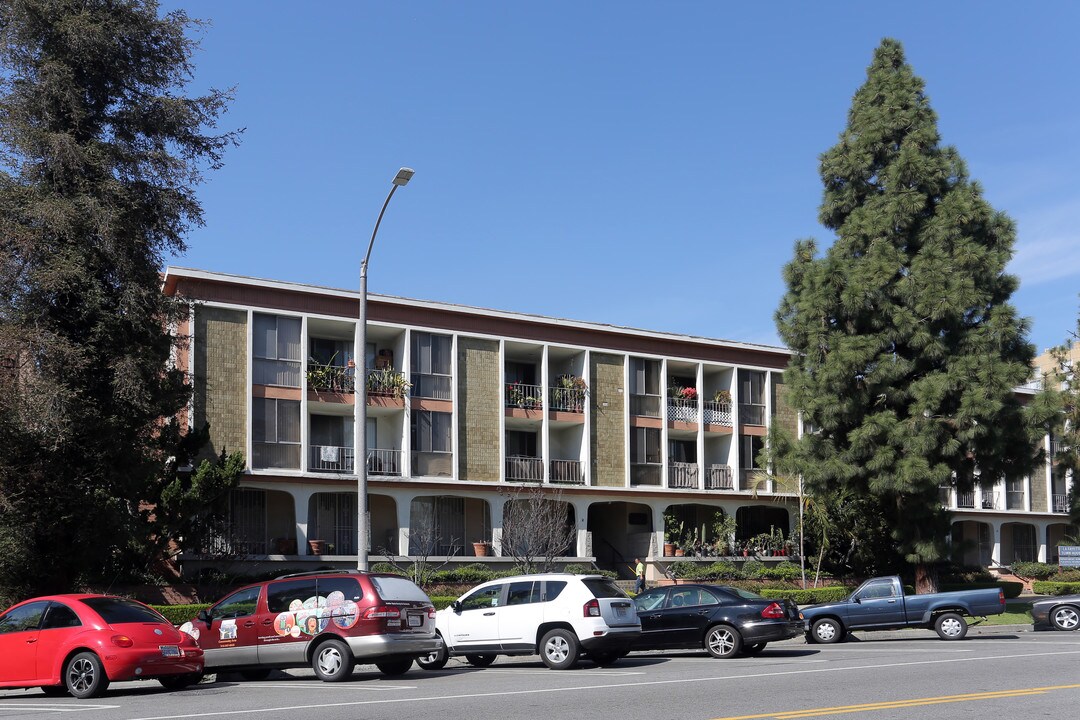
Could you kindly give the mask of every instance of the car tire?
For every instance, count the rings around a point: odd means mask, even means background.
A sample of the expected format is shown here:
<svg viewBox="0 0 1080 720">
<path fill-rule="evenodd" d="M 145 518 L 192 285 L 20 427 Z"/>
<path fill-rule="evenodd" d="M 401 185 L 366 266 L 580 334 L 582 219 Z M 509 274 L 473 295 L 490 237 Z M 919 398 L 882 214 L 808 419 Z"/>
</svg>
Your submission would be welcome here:
<svg viewBox="0 0 1080 720">
<path fill-rule="evenodd" d="M 755 656 L 764 650 L 767 645 L 767 642 L 760 642 L 752 644 L 743 647 L 742 654 L 748 656 Z"/>
<path fill-rule="evenodd" d="M 594 652 L 589 654 L 589 658 L 597 665 L 601 667 L 611 667 L 621 658 L 625 656 L 625 653 L 615 652 L 610 651 L 608 652 Z"/>
<path fill-rule="evenodd" d="M 259 681 L 266 680 L 269 676 L 272 670 L 265 668 L 256 668 L 254 669 L 243 670 L 238 673 L 245 681 Z"/>
<path fill-rule="evenodd" d="M 1075 631 L 1080 625 L 1080 613 L 1075 606 L 1064 605 L 1053 608 L 1049 614 L 1052 625 L 1057 629 L 1064 631 Z"/>
<path fill-rule="evenodd" d="M 317 646 L 312 655 L 312 667 L 317 677 L 324 682 L 339 682 L 350 676 L 355 665 L 355 661 L 347 644 L 335 638 L 326 640 Z"/>
<path fill-rule="evenodd" d="M 720 624 L 710 627 L 706 632 L 704 638 L 704 647 L 711 656 L 717 658 L 729 658 L 739 654 L 742 646 L 741 636 L 733 626 Z"/>
<path fill-rule="evenodd" d="M 495 654 L 468 654 L 464 656 L 468 663 L 474 667 L 483 668 L 490 666 L 498 656 Z"/>
<path fill-rule="evenodd" d="M 966 620 L 960 614 L 948 612 L 937 616 L 934 623 L 934 628 L 939 637 L 944 640 L 958 640 L 963 639 L 966 635 L 968 627 Z"/>
<path fill-rule="evenodd" d="M 839 621 L 832 618 L 821 618 L 813 623 L 809 634 L 809 638 L 813 643 L 828 644 L 840 642 L 843 638 L 845 634 L 844 628 Z"/>
<path fill-rule="evenodd" d="M 98 657 L 93 652 L 80 652 L 69 659 L 65 665 L 64 672 L 64 679 L 66 688 L 69 694 L 78 699 L 84 699 L 98 697 L 106 691 L 110 682 Z"/>
<path fill-rule="evenodd" d="M 198 684 L 202 678 L 202 673 L 189 673 L 187 674 L 165 676 L 158 678 L 159 683 L 166 689 L 172 691 L 182 690 L 192 685 Z"/>
<path fill-rule="evenodd" d="M 540 647 L 541 659 L 548 668 L 556 670 L 563 670 L 571 668 L 577 663 L 579 654 L 579 644 L 576 636 L 573 631 L 561 628 L 556 628 L 547 632 L 541 640 Z"/>
<path fill-rule="evenodd" d="M 375 663 L 376 666 L 383 675 L 390 676 L 399 676 L 404 674 L 412 667 L 413 661 L 413 657 L 396 657 L 384 659 Z"/>
<path fill-rule="evenodd" d="M 438 650 L 423 656 L 417 657 L 416 662 L 419 667 L 426 670 L 440 670 L 447 664 L 449 656 L 448 650 L 444 643 Z"/>
<path fill-rule="evenodd" d="M 42 686 L 41 689 L 44 694 L 48 697 L 64 697 L 69 695 L 66 686 L 61 685 L 59 686 Z"/>
</svg>

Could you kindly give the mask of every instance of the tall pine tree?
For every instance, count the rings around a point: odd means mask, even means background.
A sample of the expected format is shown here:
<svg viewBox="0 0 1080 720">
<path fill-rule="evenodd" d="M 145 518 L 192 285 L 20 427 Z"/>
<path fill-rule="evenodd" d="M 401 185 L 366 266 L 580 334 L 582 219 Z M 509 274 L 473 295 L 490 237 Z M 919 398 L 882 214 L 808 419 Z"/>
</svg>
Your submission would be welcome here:
<svg viewBox="0 0 1080 720">
<path fill-rule="evenodd" d="M 173 342 L 168 330 L 181 307 L 161 294 L 159 272 L 165 254 L 183 252 L 186 228 L 201 222 L 201 209 L 193 191 L 206 167 L 217 167 L 236 134 L 208 132 L 229 102 L 228 92 L 212 91 L 201 97 L 184 96 L 196 43 L 185 34 L 193 23 L 179 10 L 160 17 L 155 0 L 5 0 L 0 3 L 0 288 L 0 582 L 0 590 L 9 595 L 72 589 L 79 581 L 108 573 L 140 534 L 147 535 L 139 501 L 151 501 L 169 469 L 169 449 L 162 446 L 162 420 L 174 417 L 188 399 L 181 372 L 166 369 Z"/>
<path fill-rule="evenodd" d="M 970 487 L 1024 474 L 1032 467 L 1034 430 L 1012 389 L 1028 380 L 1034 349 L 1026 340 L 1027 324 L 1008 302 L 1019 281 L 1005 272 L 1016 234 L 1011 220 L 988 205 L 954 148 L 940 145 L 935 115 L 898 42 L 886 38 L 876 51 L 864 85 L 856 92 L 840 142 L 821 156 L 820 172 L 825 188 L 819 219 L 837 238 L 820 258 L 814 240 L 799 241 L 784 274 L 788 289 L 776 314 L 779 333 L 794 353 L 784 378 L 811 431 L 792 446 L 791 462 L 802 474 L 809 491 L 842 488 L 874 499 L 892 534 L 898 556 L 883 559 L 882 566 L 912 565 L 920 592 L 937 586 L 933 564 L 946 558 L 950 515 L 941 507 L 939 487 Z"/>
</svg>

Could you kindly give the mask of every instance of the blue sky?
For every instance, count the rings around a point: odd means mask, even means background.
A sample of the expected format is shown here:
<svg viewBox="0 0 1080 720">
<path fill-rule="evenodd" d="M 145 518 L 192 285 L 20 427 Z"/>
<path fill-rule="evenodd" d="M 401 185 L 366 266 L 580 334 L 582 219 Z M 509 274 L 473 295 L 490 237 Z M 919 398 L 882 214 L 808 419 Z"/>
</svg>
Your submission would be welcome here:
<svg viewBox="0 0 1080 720">
<path fill-rule="evenodd" d="M 169 0 L 162 5 L 213 22 L 202 38 L 192 89 L 236 86 L 236 100 L 221 127 L 246 127 L 242 143 L 200 190 L 207 224 L 188 235 L 189 251 L 169 264 L 341 288 L 357 288 L 359 261 L 390 183 L 400 165 L 416 169 L 414 180 L 395 195 L 379 233 L 368 276 L 372 292 L 750 342 L 779 343 L 772 316 L 784 289 L 780 272 L 797 238 L 833 239 L 816 220 L 822 191 L 817 157 L 837 141 L 854 93 L 882 36 L 900 39 L 938 114 L 943 142 L 956 146 L 991 204 L 1018 222 L 1018 243 L 1010 270 L 1022 278 L 1014 303 L 1032 322 L 1031 338 L 1039 350 L 1062 341 L 1075 327 L 1080 294 L 1080 96 L 1078 92 L 1080 4 L 1061 2 L 768 2 L 286 2 L 282 0 Z"/>
</svg>

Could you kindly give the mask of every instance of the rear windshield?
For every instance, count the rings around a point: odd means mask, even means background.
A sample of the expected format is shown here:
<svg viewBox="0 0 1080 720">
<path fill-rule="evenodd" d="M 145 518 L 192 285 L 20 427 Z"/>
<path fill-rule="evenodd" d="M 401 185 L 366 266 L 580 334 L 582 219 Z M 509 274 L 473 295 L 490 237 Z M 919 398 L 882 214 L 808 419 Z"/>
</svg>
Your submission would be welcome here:
<svg viewBox="0 0 1080 720">
<path fill-rule="evenodd" d="M 599 598 L 627 598 L 628 596 L 618 587 L 614 581 L 608 578 L 587 578 L 582 581 L 586 587 L 590 590 L 594 597 Z"/>
<path fill-rule="evenodd" d="M 130 600 L 119 598 L 91 598 L 81 601 L 95 611 L 107 624 L 138 623 L 147 622 L 162 623 L 167 621 L 155 611 L 148 607 Z"/>
<path fill-rule="evenodd" d="M 430 603 L 429 599 L 422 589 L 406 578 L 393 576 L 372 576 L 370 579 L 377 592 L 384 601 L 416 601 Z"/>
<path fill-rule="evenodd" d="M 760 595 L 751 591 L 740 588 L 728 586 L 722 588 L 727 592 L 738 597 L 745 599 L 765 599 Z"/>
</svg>

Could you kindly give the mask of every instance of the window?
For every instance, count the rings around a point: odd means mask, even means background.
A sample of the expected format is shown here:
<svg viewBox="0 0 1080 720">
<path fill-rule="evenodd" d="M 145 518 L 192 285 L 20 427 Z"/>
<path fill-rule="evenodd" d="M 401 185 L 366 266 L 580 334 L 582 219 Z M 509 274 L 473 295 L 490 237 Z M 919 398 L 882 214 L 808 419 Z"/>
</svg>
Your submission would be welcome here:
<svg viewBox="0 0 1080 720">
<path fill-rule="evenodd" d="M 413 450 L 419 452 L 451 452 L 451 420 L 453 416 L 449 413 L 424 411 L 413 411 L 412 438 Z"/>
<path fill-rule="evenodd" d="M 43 615 L 48 603 L 44 601 L 38 601 L 13 609 L 0 618 L 0 634 L 34 630 L 38 629 Z"/>
<path fill-rule="evenodd" d="M 510 583 L 506 602 L 507 606 L 535 603 L 540 601 L 540 582 L 515 582 Z"/>
<path fill-rule="evenodd" d="M 660 361 L 642 358 L 632 357 L 630 361 L 630 393 L 638 395 L 660 395 Z"/>
<path fill-rule="evenodd" d="M 461 610 L 463 611 L 498 607 L 503 585 L 495 585 L 475 591 L 466 597 L 461 602 Z"/>
<path fill-rule="evenodd" d="M 383 601 L 392 601 L 429 602 L 428 596 L 413 582 L 403 577 L 390 576 L 370 577 L 370 580 Z"/>
<path fill-rule="evenodd" d="M 757 461 L 759 454 L 764 449 L 764 438 L 760 436 L 746 435 L 740 435 L 740 467 L 744 469 L 757 469 L 759 466 Z"/>
<path fill-rule="evenodd" d="M 311 338 L 310 343 L 310 349 L 309 362 L 321 365 L 330 365 L 338 367 L 346 367 L 353 356 L 353 344 L 347 341 L 318 338 Z"/>
<path fill-rule="evenodd" d="M 258 384 L 300 387 L 301 349 L 301 322 L 299 318 L 295 318 L 255 313 L 253 323 L 253 383 Z"/>
<path fill-rule="evenodd" d="M 412 353 L 412 396 L 439 399 L 451 399 L 451 357 L 452 337 L 418 332 L 413 334 Z"/>
<path fill-rule="evenodd" d="M 859 593 L 859 597 L 863 599 L 878 599 L 896 597 L 896 591 L 893 582 L 873 582 L 866 584 Z"/>
<path fill-rule="evenodd" d="M 363 593 L 360 588 L 358 581 L 352 577 L 332 577 L 330 578 L 317 578 L 317 591 L 320 596 L 327 597 L 332 593 L 337 592 L 341 592 L 345 600 L 350 600 L 358 603 L 363 597 Z"/>
<path fill-rule="evenodd" d="M 630 444 L 630 462 L 634 464 L 659 464 L 661 460 L 660 446 L 661 440 L 661 431 L 656 428 L 645 428 L 635 427 L 631 429 Z"/>
<path fill-rule="evenodd" d="M 267 586 L 267 607 L 270 612 L 277 613 L 290 611 L 291 604 L 294 600 L 298 600 L 302 603 L 309 598 L 316 596 L 316 582 L 314 578 L 310 578 L 272 583 Z"/>
<path fill-rule="evenodd" d="M 555 600 L 565 588 L 567 584 L 565 581 L 545 581 L 542 596 L 542 602 L 547 602 Z"/>
<path fill-rule="evenodd" d="M 695 441 L 681 440 L 669 440 L 669 461 L 673 462 L 690 463 L 697 463 L 697 445 Z"/>
<path fill-rule="evenodd" d="M 354 435 L 353 430 L 354 422 L 352 417 L 311 415 L 311 445 L 352 448 L 354 444 Z"/>
<path fill-rule="evenodd" d="M 595 598 L 626 598 L 628 597 L 616 584 L 612 579 L 606 578 L 589 578 L 582 580 L 583 584 L 588 588 Z"/>
<path fill-rule="evenodd" d="M 537 435 L 535 432 L 513 431 L 507 431 L 506 456 L 538 457 L 537 446 Z"/>
<path fill-rule="evenodd" d="M 253 446 L 252 468 L 279 468 L 300 469 L 300 403 L 296 401 L 270 398 L 253 398 L 252 403 L 253 424 L 252 422 Z"/>
<path fill-rule="evenodd" d="M 234 618 L 248 616 L 254 614 L 257 608 L 261 586 L 256 586 L 238 591 L 227 597 L 212 608 L 212 616 L 217 619 L 224 618 Z"/>
<path fill-rule="evenodd" d="M 53 602 L 49 607 L 46 613 L 44 621 L 41 626 L 41 630 L 51 629 L 55 629 L 80 626 L 81 622 L 75 612 L 70 608 L 65 605 Z"/>
<path fill-rule="evenodd" d="M 82 602 L 92 609 L 108 624 L 137 623 L 144 623 L 149 622 L 158 623 L 169 622 L 153 609 L 135 601 L 117 598 L 90 598 L 82 601 Z"/>
<path fill-rule="evenodd" d="M 663 605 L 667 594 L 667 590 L 651 590 L 635 596 L 634 601 L 638 612 L 646 612 L 660 609 Z"/>
<path fill-rule="evenodd" d="M 739 386 L 739 419 L 743 424 L 765 426 L 765 386 L 766 374 L 761 371 L 738 370 Z"/>
</svg>

